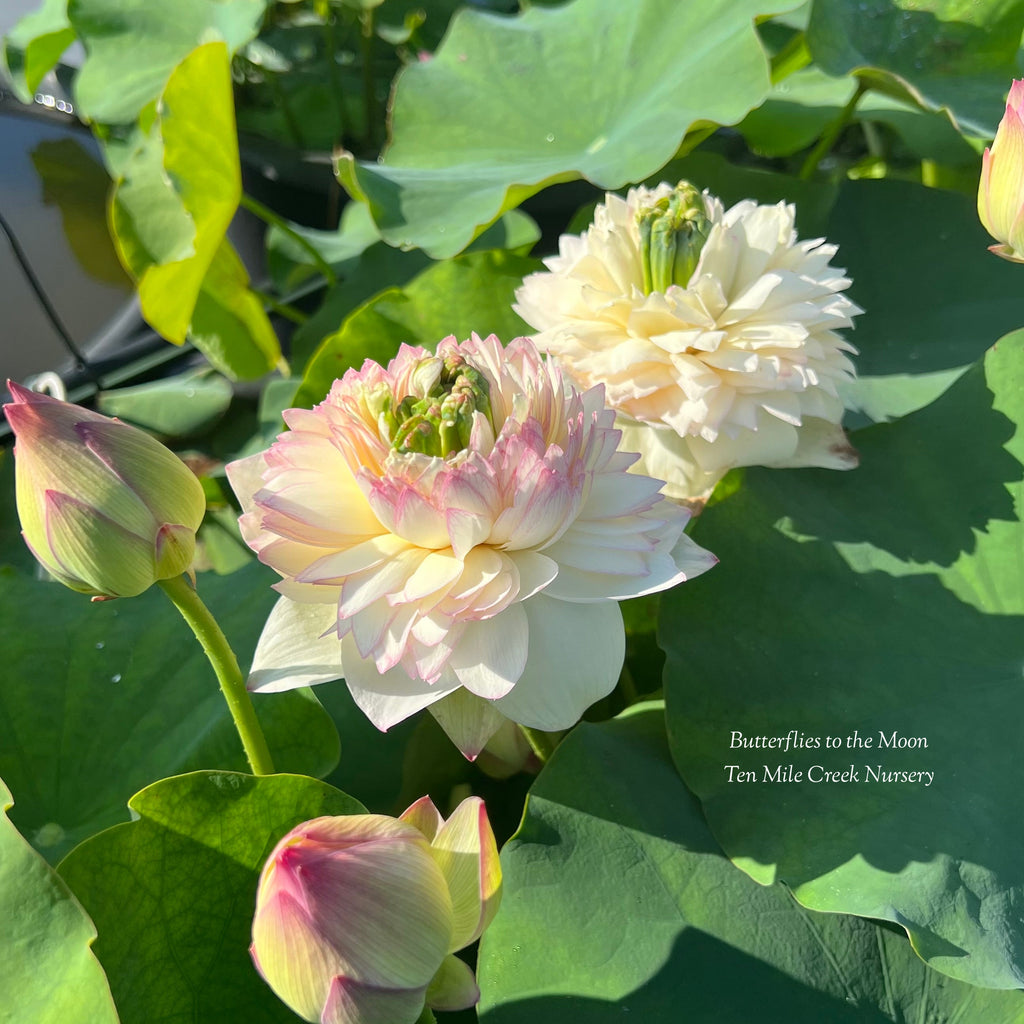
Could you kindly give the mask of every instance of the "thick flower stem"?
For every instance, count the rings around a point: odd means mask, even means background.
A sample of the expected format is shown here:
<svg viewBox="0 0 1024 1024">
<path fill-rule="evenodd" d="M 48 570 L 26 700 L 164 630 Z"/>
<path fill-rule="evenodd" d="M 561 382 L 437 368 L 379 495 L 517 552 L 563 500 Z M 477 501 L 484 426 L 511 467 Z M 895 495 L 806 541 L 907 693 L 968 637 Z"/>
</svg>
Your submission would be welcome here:
<svg viewBox="0 0 1024 1024">
<path fill-rule="evenodd" d="M 269 775 L 275 772 L 268 747 L 249 695 L 235 655 L 215 619 L 184 575 L 175 578 L 159 581 L 159 585 L 177 608 L 196 636 L 213 667 L 254 775 Z"/>
<path fill-rule="evenodd" d="M 553 733 L 531 728 L 520 724 L 520 728 L 535 755 L 542 764 L 546 764 L 552 754 L 562 739 L 563 733 Z"/>
</svg>

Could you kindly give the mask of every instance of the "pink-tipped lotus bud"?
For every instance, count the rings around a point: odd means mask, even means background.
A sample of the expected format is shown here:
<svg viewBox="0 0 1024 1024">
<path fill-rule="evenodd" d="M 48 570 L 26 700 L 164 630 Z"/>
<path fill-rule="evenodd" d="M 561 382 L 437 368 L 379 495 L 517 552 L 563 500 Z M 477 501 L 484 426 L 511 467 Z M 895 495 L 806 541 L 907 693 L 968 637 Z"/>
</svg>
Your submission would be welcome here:
<svg viewBox="0 0 1024 1024">
<path fill-rule="evenodd" d="M 496 910 L 501 878 L 496 847 L 481 800 L 467 799 L 446 823 L 426 797 L 397 819 L 374 814 L 319 818 L 294 828 L 278 843 L 265 866 L 259 882 L 251 952 L 257 968 L 280 999 L 305 1020 L 325 1024 L 414 1024 L 427 1004 L 435 1009 L 461 1009 L 475 1004 L 479 995 L 471 969 L 451 953 L 477 938 Z"/>
<path fill-rule="evenodd" d="M 182 460 L 140 429 L 8 382 L 14 401 L 3 408 L 16 437 L 15 458 L 17 507 L 24 539 L 40 563 L 57 579 L 75 591 L 105 597 L 130 597 L 141 593 L 158 580 L 176 577 L 191 568 L 197 531 L 207 507 L 201 484 Z"/>
<path fill-rule="evenodd" d="M 1000 123 L 992 146 L 984 151 L 983 164 L 978 196 L 978 208 L 980 220 L 990 235 L 1001 243 L 990 247 L 991 251 L 1004 258 L 1016 262 L 1024 262 L 1024 80 L 1013 81 L 1007 101 L 1004 115 Z"/>
</svg>

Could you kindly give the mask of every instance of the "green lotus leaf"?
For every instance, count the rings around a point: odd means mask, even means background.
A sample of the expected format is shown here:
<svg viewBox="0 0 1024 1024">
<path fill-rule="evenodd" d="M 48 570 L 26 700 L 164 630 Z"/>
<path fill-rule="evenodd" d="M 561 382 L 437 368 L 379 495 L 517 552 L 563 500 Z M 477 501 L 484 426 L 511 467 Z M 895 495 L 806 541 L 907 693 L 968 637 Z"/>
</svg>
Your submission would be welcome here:
<svg viewBox="0 0 1024 1024">
<path fill-rule="evenodd" d="M 384 239 L 393 245 L 421 247 L 436 258 L 455 255 L 502 213 L 550 184 L 583 178 L 611 190 L 651 175 L 677 152 L 688 130 L 697 123 L 735 124 L 764 99 L 769 89 L 767 59 L 754 30 L 753 17 L 795 7 L 788 1 L 726 0 L 681 5 L 675 0 L 576 0 L 558 8 L 530 7 L 514 19 L 466 9 L 456 14 L 440 47 L 428 60 L 409 65 L 396 80 L 391 113 L 391 139 L 380 164 L 360 163 L 343 154 L 338 167 L 340 180 L 353 195 L 367 200 Z"/>
<path fill-rule="evenodd" d="M 228 772 L 198 772 L 161 781 L 134 795 L 129 802 L 135 820 L 104 831 L 72 850 L 58 870 L 93 917 L 99 935 L 95 946 L 124 1022 L 187 1019 L 198 1024 L 222 1024 L 226 1021 L 293 1024 L 299 1019 L 273 995 L 253 966 L 248 951 L 259 871 L 273 846 L 289 829 L 316 816 L 363 813 L 362 804 L 322 782 L 298 775 L 253 776 Z"/>
<path fill-rule="evenodd" d="M 1002 338 L 986 357 L 932 404 L 897 421 L 856 431 L 851 438 L 861 454 L 861 468 L 841 474 L 824 471 L 747 471 L 742 488 L 702 516 L 694 536 L 722 560 L 713 572 L 663 597 L 660 637 L 667 654 L 665 685 L 672 754 L 728 856 L 760 883 L 784 882 L 807 908 L 889 920 L 907 930 L 918 953 L 932 967 L 961 981 L 992 988 L 1020 988 L 1024 980 L 1024 933 L 1018 908 L 1024 897 L 1024 872 L 1019 855 L 1024 829 L 1017 807 L 1022 781 L 1016 708 L 1024 653 L 1024 577 L 1021 490 L 1024 474 L 1024 331 Z"/>
<path fill-rule="evenodd" d="M 1024 996 L 1018 992 L 991 992 L 943 979 L 920 962 L 900 932 L 855 917 L 806 911 L 780 884 L 761 888 L 723 857 L 693 797 L 676 775 L 667 749 L 661 705 L 638 706 L 614 722 L 581 726 L 563 743 L 532 788 L 521 829 L 502 851 L 504 894 L 500 912 L 482 941 L 479 962 L 481 1024 L 608 1024 L 624 1020 L 713 1024 L 874 1024 L 897 1021 L 956 1020 L 972 1024 L 1018 1024 L 1024 1020 Z"/>
</svg>

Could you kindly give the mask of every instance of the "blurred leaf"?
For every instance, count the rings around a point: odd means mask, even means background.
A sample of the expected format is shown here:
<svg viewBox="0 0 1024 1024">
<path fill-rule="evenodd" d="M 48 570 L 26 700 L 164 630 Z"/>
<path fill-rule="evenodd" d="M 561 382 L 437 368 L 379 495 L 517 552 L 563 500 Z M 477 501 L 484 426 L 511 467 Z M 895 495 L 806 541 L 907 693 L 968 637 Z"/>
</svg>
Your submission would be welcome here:
<svg viewBox="0 0 1024 1024">
<path fill-rule="evenodd" d="M 748 470 L 741 490 L 700 517 L 694 537 L 721 558 L 714 571 L 663 596 L 660 636 L 668 655 L 665 682 L 672 753 L 728 855 L 758 882 L 783 881 L 808 908 L 890 920 L 907 929 L 919 954 L 935 969 L 965 982 L 992 988 L 1020 988 L 1024 979 L 1022 818 L 1014 812 L 1021 788 L 1018 705 L 1024 649 L 1021 498 L 1024 479 L 1024 331 L 1002 338 L 983 360 L 932 405 L 894 422 L 855 432 L 862 467 L 850 473 Z M 812 765 L 858 775 L 844 782 L 766 781 L 763 772 L 790 765 L 806 773 Z M 818 737 L 821 746 L 776 749 L 732 747 L 734 730 L 748 737 Z M 873 771 L 934 772 L 934 777 L 875 782 Z M 895 748 L 880 741 L 894 734 L 926 740 Z M 728 764 L 754 773 L 751 780 L 728 782 Z M 856 729 L 872 746 L 847 743 Z"/>
<path fill-rule="evenodd" d="M 293 775 L 254 776 L 224 772 L 199 772 L 157 782 L 133 796 L 129 804 L 136 820 L 108 830 L 76 847 L 60 865 L 60 872 L 92 915 L 99 933 L 95 951 L 105 968 L 124 1022 L 186 1019 L 197 1024 L 297 1022 L 298 1018 L 273 995 L 252 964 L 248 951 L 259 872 L 273 845 L 292 827 L 317 816 L 362 813 L 362 804 L 320 781 Z"/>
<path fill-rule="evenodd" d="M 54 66 L 75 38 L 75 33 L 68 20 L 67 13 L 68 0 L 44 0 L 39 8 L 23 16 L 3 38 L 3 60 L 18 97 L 25 103 L 31 103 L 35 92 L 43 78 Z"/>
<path fill-rule="evenodd" d="M 946 109 L 963 132 L 991 138 L 1003 111 L 1003 102 L 1011 80 L 1016 74 L 1016 59 L 1024 23 L 1024 0 L 858 0 L 815 0 L 807 32 L 807 42 L 816 63 L 826 73 L 837 77 L 856 71 L 872 85 L 933 110 Z"/>
<path fill-rule="evenodd" d="M 202 44 L 221 38 L 231 54 L 257 34 L 267 0 L 177 0 L 172 4 L 138 0 L 69 0 L 68 17 L 88 55 L 75 80 L 76 103 L 82 115 L 92 120 L 109 123 L 126 123 L 134 120 L 145 107 L 160 95 L 175 68 Z"/>
<path fill-rule="evenodd" d="M 523 276 L 539 268 L 539 262 L 497 250 L 467 254 L 429 267 L 404 288 L 387 289 L 354 311 L 335 334 L 326 338 L 310 360 L 295 400 L 296 406 L 310 406 L 322 400 L 334 382 L 348 368 L 361 366 L 366 358 L 384 365 L 395 355 L 403 342 L 432 350 L 441 339 L 453 334 L 462 341 L 474 331 L 483 336 L 494 333 L 505 342 L 530 330 L 511 309 L 514 293 Z"/>
<path fill-rule="evenodd" d="M 695 800 L 675 774 L 666 746 L 661 705 L 646 705 L 601 726 L 582 724 L 563 743 L 532 788 L 521 829 L 502 851 L 504 890 L 501 910 L 482 940 L 479 961 L 482 1024 L 609 1024 L 627 1019 L 648 1022 L 691 1021 L 695 1024 L 874 1024 L 898 1021 L 960 1021 L 964 1024 L 1020 1024 L 1024 1019 L 1024 997 L 1018 992 L 989 992 L 939 978 L 919 961 L 902 934 L 860 919 L 805 911 L 782 886 L 760 887 L 728 863 L 709 832 Z"/>
<path fill-rule="evenodd" d="M 231 387 L 223 377 L 203 368 L 178 376 L 135 386 L 100 392 L 96 400 L 97 409 L 105 415 L 114 416 L 166 438 L 185 438 L 201 432 L 211 426 L 226 412 L 232 397 Z"/>
<path fill-rule="evenodd" d="M 181 345 L 187 335 L 220 371 L 233 378 L 255 379 L 274 367 L 280 359 L 279 343 L 258 299 L 248 289 L 248 274 L 225 235 L 242 192 L 227 50 L 221 43 L 211 43 L 195 49 L 173 72 L 161 98 L 159 115 L 136 154 L 127 164 L 114 194 L 111 221 L 121 259 L 137 278 L 141 309 L 147 321 L 168 340 Z"/>
<path fill-rule="evenodd" d="M 0 773 L 19 795 L 13 821 L 49 859 L 59 858 L 75 843 L 125 818 L 125 803 L 132 792 L 161 777 L 198 768 L 244 769 L 246 761 L 212 670 L 187 626 L 157 587 L 137 598 L 95 604 L 55 583 L 40 582 L 0 570 L 0 614 L 5 624 L 4 683 L 0 693 Z M 338 738 L 332 723 L 309 690 L 258 696 L 254 701 L 278 770 L 326 776 L 338 761 Z M 200 576 L 198 592 L 221 623 L 245 670 L 275 596 L 270 587 L 276 576 L 254 562 L 231 577 Z"/>
<path fill-rule="evenodd" d="M 104 974 L 91 949 L 97 931 L 65 883 L 27 843 L 5 815 L 14 802 L 2 780 L 0 783 L 0 861 L 0 917 L 5 923 L 0 935 L 0 989 L 4 994 L 4 1006 L 0 1018 L 11 1024 L 85 1024 L 117 1024 L 118 1018 Z"/>
<path fill-rule="evenodd" d="M 810 146 L 839 114 L 856 89 L 856 81 L 850 77 L 832 77 L 813 67 L 789 76 L 774 86 L 764 104 L 749 114 L 738 127 L 753 150 L 761 154 L 771 156 L 788 156 Z M 897 133 L 916 157 L 954 164 L 977 163 L 977 153 L 953 126 L 945 114 L 927 112 L 878 92 L 869 92 L 858 104 L 854 116 L 856 122 L 877 122 L 887 125 Z"/>
<path fill-rule="evenodd" d="M 763 100 L 769 89 L 767 61 L 753 28 L 753 16 L 794 6 L 791 0 L 781 0 L 766 11 L 764 2 L 725 0 L 681 6 L 673 0 L 637 0 L 629 4 L 579 0 L 557 8 L 531 7 L 514 19 L 471 10 L 459 11 L 433 58 L 407 66 L 396 81 L 392 107 L 392 140 L 379 164 L 357 163 L 348 155 L 339 160 L 339 177 L 352 195 L 367 200 L 386 242 L 404 247 L 417 245 L 436 257 L 454 255 L 499 215 L 549 184 L 584 177 L 602 187 L 617 188 L 653 173 L 673 156 L 690 127 L 698 121 L 732 125 Z"/>
</svg>

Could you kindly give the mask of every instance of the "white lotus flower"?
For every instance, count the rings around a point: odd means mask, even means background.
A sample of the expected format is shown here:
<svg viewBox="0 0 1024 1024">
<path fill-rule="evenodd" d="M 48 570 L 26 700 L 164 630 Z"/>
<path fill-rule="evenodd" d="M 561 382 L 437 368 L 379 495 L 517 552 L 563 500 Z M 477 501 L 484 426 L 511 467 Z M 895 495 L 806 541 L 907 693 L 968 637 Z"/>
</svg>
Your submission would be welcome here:
<svg viewBox="0 0 1024 1024">
<path fill-rule="evenodd" d="M 624 199 L 610 193 L 596 209 L 593 224 L 581 236 L 563 235 L 559 255 L 544 261 L 549 270 L 528 276 L 517 293 L 516 311 L 538 332 L 533 339 L 583 388 L 603 383 L 623 434 L 623 447 L 642 453 L 634 470 L 667 480 L 666 494 L 698 507 L 729 468 L 746 466 L 854 468 L 858 459 L 840 426 L 843 409 L 836 387 L 855 372 L 846 353 L 856 351 L 835 332 L 850 325 L 860 310 L 841 293 L 851 282 L 829 263 L 837 249 L 821 240 L 797 241 L 792 205 L 760 206 L 746 199 L 726 211 L 719 200 L 684 183 L 674 188 L 664 183 L 653 189 L 633 188 Z"/>
<path fill-rule="evenodd" d="M 626 472 L 638 456 L 616 450 L 620 437 L 600 386 L 582 394 L 564 384 L 558 369 L 543 360 L 529 339 L 516 339 L 504 350 L 496 337 L 475 337 L 461 344 L 447 337 L 434 354 L 405 345 L 386 370 L 370 362 L 336 382 L 328 398 L 313 410 L 288 410 L 284 417 L 290 429 L 267 451 L 228 466 L 229 479 L 243 506 L 242 534 L 264 562 L 281 573 L 280 598 L 259 641 L 249 688 L 279 690 L 344 677 L 356 702 L 379 728 L 386 729 L 427 706 L 467 756 L 475 756 L 506 718 L 545 731 L 572 727 L 587 707 L 614 688 L 624 659 L 624 631 L 617 600 L 663 590 L 708 569 L 716 560 L 681 533 L 690 514 L 660 495 L 661 481 Z"/>
</svg>

